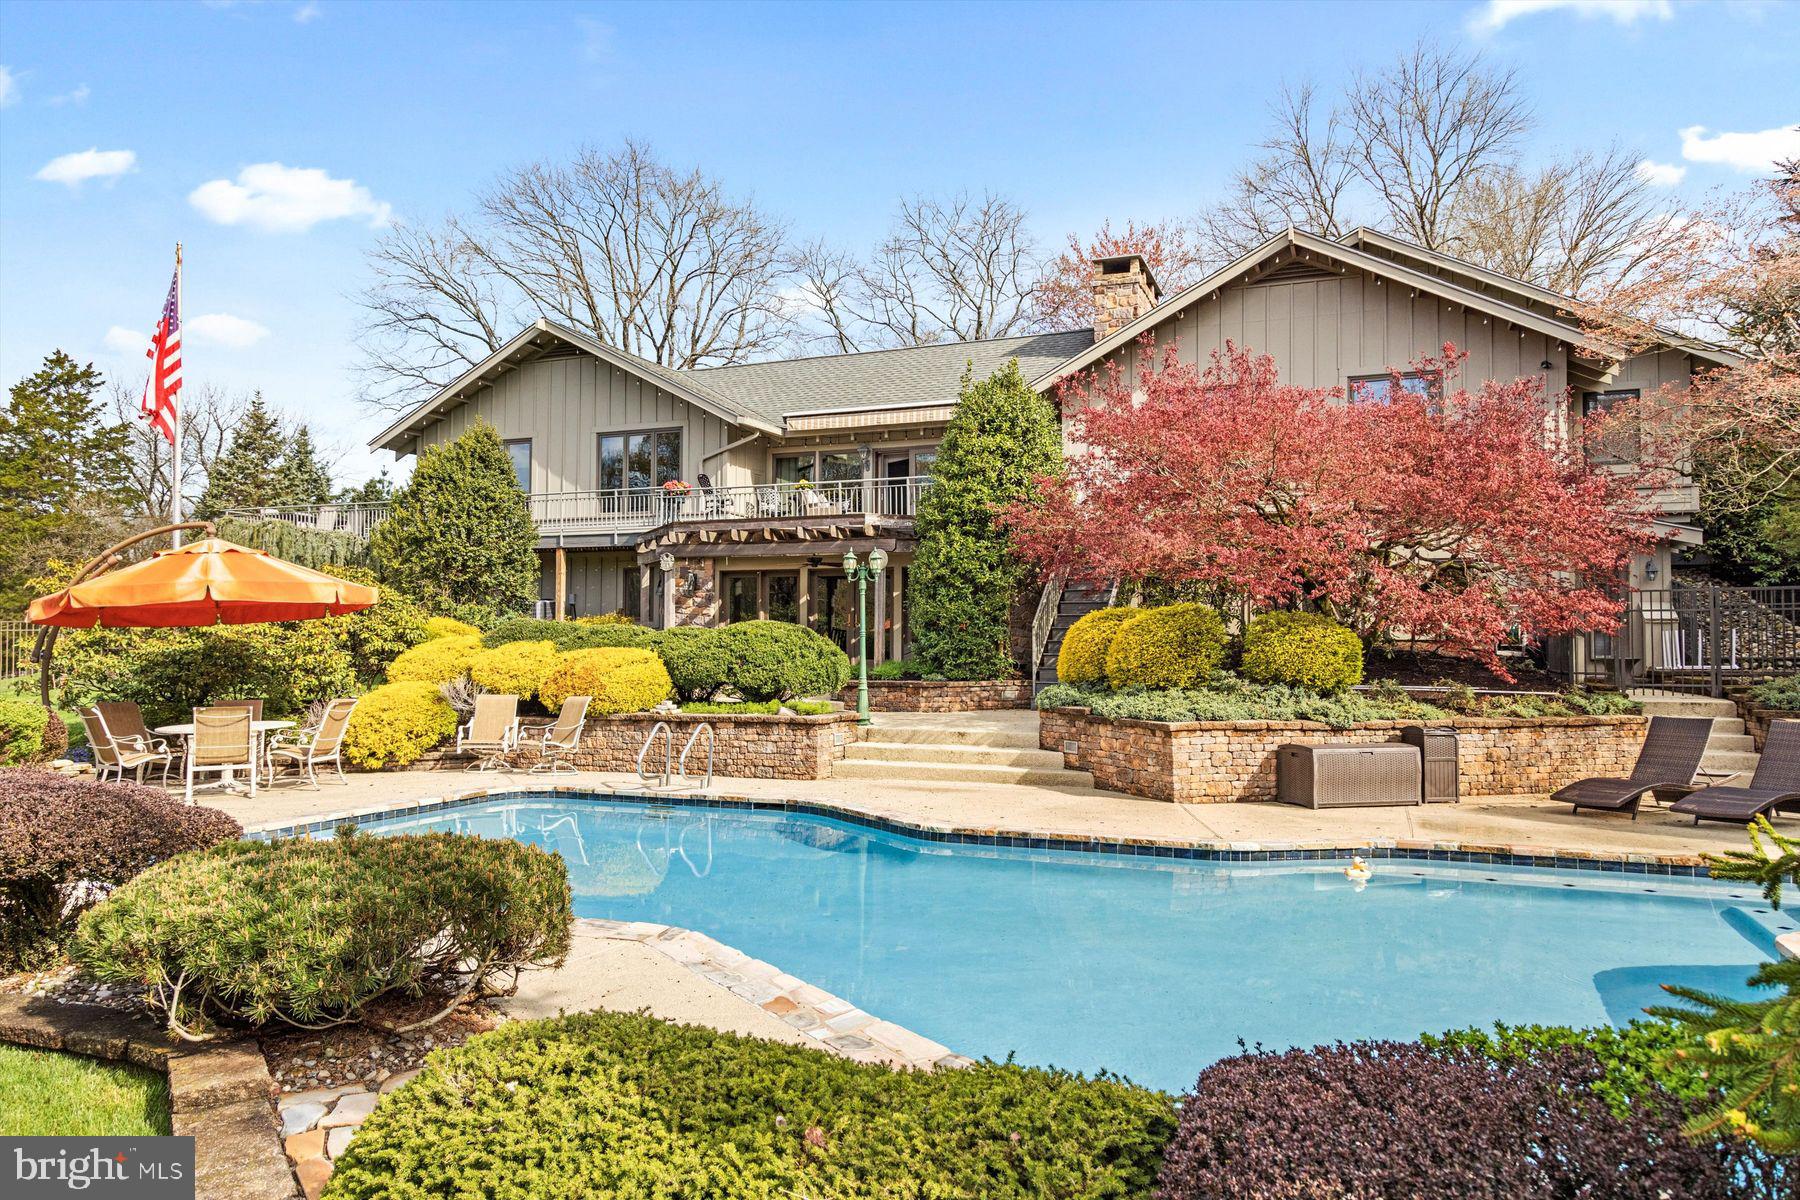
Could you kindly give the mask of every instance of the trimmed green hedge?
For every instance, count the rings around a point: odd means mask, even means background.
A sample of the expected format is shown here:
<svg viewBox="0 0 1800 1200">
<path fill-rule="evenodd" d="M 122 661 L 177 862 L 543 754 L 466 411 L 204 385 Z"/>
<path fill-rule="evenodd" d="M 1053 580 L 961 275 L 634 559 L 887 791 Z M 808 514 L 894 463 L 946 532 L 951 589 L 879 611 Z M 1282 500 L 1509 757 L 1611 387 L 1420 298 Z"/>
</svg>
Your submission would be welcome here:
<svg viewBox="0 0 1800 1200">
<path fill-rule="evenodd" d="M 496 623 L 483 637 L 484 645 L 491 648 L 518 641 L 550 641 L 560 650 L 614 647 L 634 647 L 646 644 L 656 632 L 641 626 L 619 622 L 594 623 L 582 620 L 560 622 L 526 617 L 511 617 Z"/>
<path fill-rule="evenodd" d="M 1241 670 L 1246 677 L 1259 682 L 1290 684 L 1326 693 L 1342 692 L 1362 681 L 1364 670 L 1362 643 L 1354 631 L 1326 617 L 1314 613 L 1270 612 L 1253 618 L 1244 637 Z"/>
<path fill-rule="evenodd" d="M 1675 1052 L 1688 1042 L 1681 1030 L 1667 1021 L 1639 1020 L 1621 1028 L 1610 1026 L 1582 1028 L 1548 1025 L 1508 1025 L 1497 1021 L 1490 1029 L 1474 1027 L 1421 1036 L 1420 1042 L 1429 1049 L 1469 1047 L 1498 1062 L 1529 1061 L 1552 1052 L 1571 1048 L 1590 1051 L 1600 1063 L 1604 1077 L 1591 1089 L 1616 1115 L 1625 1115 L 1632 1107 L 1660 1091 L 1685 1100 L 1702 1100 L 1709 1094 L 1708 1083 L 1697 1069 L 1685 1065 Z"/>
<path fill-rule="evenodd" d="M 676 695 L 683 701 L 703 701 L 711 699 L 724 683 L 731 667 L 731 655 L 719 629 L 696 626 L 677 626 L 656 632 L 644 643 L 659 654 L 669 673 Z"/>
<path fill-rule="evenodd" d="M 1176 1115 L 1171 1097 L 1116 1079 L 994 1063 L 922 1073 L 852 1062 L 824 1052 L 659 1021 L 641 1014 L 591 1013 L 509 1026 L 432 1055 L 423 1074 L 381 1102 L 339 1160 L 324 1195 L 331 1200 L 409 1200 L 453 1196 L 562 1200 L 593 1197 L 881 1200 L 1071 1200 L 1149 1196 Z"/>
<path fill-rule="evenodd" d="M 17 766 L 32 762 L 42 756 L 45 746 L 45 734 L 52 714 L 36 698 L 18 697 L 0 697 L 0 766 Z"/>
<path fill-rule="evenodd" d="M 1105 675 L 1113 687 L 1189 687 L 1209 677 L 1221 664 L 1228 641 L 1220 614 L 1208 606 L 1192 602 L 1181 602 L 1142 610 L 1119 625 L 1106 652 Z"/>
<path fill-rule="evenodd" d="M 719 631 L 730 666 L 724 683 L 746 700 L 757 701 L 834 694 L 851 678 L 850 658 L 828 638 L 803 626 L 777 621 L 760 620 L 734 623 Z"/>
</svg>

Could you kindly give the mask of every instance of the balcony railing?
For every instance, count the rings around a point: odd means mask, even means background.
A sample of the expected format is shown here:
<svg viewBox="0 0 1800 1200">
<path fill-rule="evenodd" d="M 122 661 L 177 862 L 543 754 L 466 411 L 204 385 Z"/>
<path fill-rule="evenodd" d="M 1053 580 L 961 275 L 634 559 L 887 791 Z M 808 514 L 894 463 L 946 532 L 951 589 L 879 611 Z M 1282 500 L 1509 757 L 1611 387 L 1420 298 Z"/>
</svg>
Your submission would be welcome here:
<svg viewBox="0 0 1800 1200">
<path fill-rule="evenodd" d="M 530 512 L 542 535 L 606 532 L 642 532 L 670 523 L 717 521 L 754 521 L 865 515 L 907 519 L 916 513 L 919 497 L 930 482 L 929 475 L 798 484 L 780 483 L 739 487 L 692 488 L 684 492 L 665 489 L 605 489 L 532 494 L 529 499 Z M 388 514 L 388 504 L 363 504 L 234 509 L 228 515 L 243 521 L 280 521 L 298 528 L 347 534 L 363 540 Z"/>
</svg>

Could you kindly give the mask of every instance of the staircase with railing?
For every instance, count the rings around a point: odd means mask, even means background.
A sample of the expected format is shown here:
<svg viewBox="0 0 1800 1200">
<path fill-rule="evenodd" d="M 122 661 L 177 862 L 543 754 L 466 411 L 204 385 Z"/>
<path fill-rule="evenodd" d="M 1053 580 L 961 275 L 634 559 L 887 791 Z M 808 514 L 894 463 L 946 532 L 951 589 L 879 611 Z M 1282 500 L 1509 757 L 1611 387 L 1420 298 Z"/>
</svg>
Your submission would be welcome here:
<svg viewBox="0 0 1800 1200">
<path fill-rule="evenodd" d="M 1096 585 L 1053 580 L 1046 588 L 1045 599 L 1040 604 L 1038 621 L 1034 623 L 1034 661 L 1033 696 L 1057 680 L 1056 663 L 1063 641 L 1072 625 L 1084 615 L 1112 604 L 1116 593 L 1116 584 Z M 1040 624 L 1044 631 L 1040 642 L 1038 632 Z"/>
</svg>

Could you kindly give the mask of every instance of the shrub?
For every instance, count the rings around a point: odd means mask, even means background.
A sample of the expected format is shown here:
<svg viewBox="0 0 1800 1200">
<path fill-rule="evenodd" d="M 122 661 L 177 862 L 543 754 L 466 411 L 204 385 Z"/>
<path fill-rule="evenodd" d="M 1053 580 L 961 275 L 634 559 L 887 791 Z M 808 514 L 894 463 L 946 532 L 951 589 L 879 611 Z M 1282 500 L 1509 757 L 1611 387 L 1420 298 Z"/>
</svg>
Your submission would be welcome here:
<svg viewBox="0 0 1800 1200">
<path fill-rule="evenodd" d="M 588 648 L 644 645 L 656 632 L 639 626 L 619 623 L 589 624 L 578 620 L 562 622 L 522 617 L 514 617 L 500 621 L 484 635 L 484 644 L 490 648 L 517 641 L 550 641 L 560 650 Z"/>
<path fill-rule="evenodd" d="M 785 708 L 796 715 L 805 716 L 823 715 L 835 711 L 831 702 L 825 701 L 812 702 L 795 700 L 783 701 L 770 700 L 757 702 L 705 702 L 701 701 L 682 703 L 680 707 L 682 713 L 716 715 L 773 715 Z"/>
<path fill-rule="evenodd" d="M 555 665 L 557 654 L 555 646 L 547 641 L 522 641 L 480 651 L 470 660 L 468 672 L 474 683 L 485 691 L 516 695 L 528 699 L 537 697 L 544 678 Z"/>
<path fill-rule="evenodd" d="M 1170 1097 L 1117 1079 L 990 1063 L 959 1070 L 903 1072 L 841 1058 L 811 1047 L 789 1046 L 633 1014 L 596 1012 L 508 1026 L 432 1056 L 422 1076 L 381 1102 L 338 1163 L 325 1195 L 336 1200 L 466 1195 L 817 1197 L 932 1197 L 942 1200 L 1143 1197 L 1152 1185 L 1159 1148 L 1174 1124 Z"/>
<path fill-rule="evenodd" d="M 1709 1093 L 1708 1083 L 1699 1072 L 1673 1057 L 1673 1051 L 1689 1042 L 1673 1024 L 1665 1021 L 1637 1020 L 1622 1028 L 1610 1026 L 1584 1028 L 1496 1023 L 1491 1029 L 1471 1028 L 1420 1037 L 1421 1044 L 1430 1050 L 1469 1048 L 1500 1062 L 1525 1062 L 1564 1050 L 1582 1050 L 1594 1055 L 1603 1077 L 1590 1088 L 1617 1116 L 1627 1116 L 1632 1106 L 1663 1092 L 1691 1101 L 1704 1100 Z"/>
<path fill-rule="evenodd" d="M 174 860 L 140 876 L 83 916 L 70 952 L 89 974 L 104 981 L 142 986 L 171 1029 L 190 1036 L 221 1018 L 256 1025 L 278 1021 L 313 1027 L 357 1019 L 371 1001 L 393 992 L 417 997 L 429 988 L 449 993 L 449 1007 L 477 994 L 499 994 L 513 985 L 522 969 L 559 964 L 568 951 L 572 926 L 571 895 L 563 862 L 557 855 L 511 840 L 435 833 L 395 837 L 345 836 L 319 841 L 235 842 Z"/>
<path fill-rule="evenodd" d="M 35 761 L 43 755 L 47 728 L 51 714 L 38 700 L 20 696 L 16 697 L 0 697 L 0 766 L 15 766 Z"/>
<path fill-rule="evenodd" d="M 428 637 L 432 639 L 450 637 L 480 637 L 482 631 L 473 625 L 448 616 L 432 616 L 425 621 L 425 627 Z"/>
<path fill-rule="evenodd" d="M 659 655 L 668 671 L 677 697 L 683 700 L 697 701 L 710 699 L 724 684 L 730 672 L 731 660 L 726 644 L 719 630 L 694 626 L 678 626 L 654 633 L 644 644 Z"/>
<path fill-rule="evenodd" d="M 368 585 L 378 585 L 378 599 L 375 605 L 356 613 L 308 623 L 326 628 L 340 639 L 349 656 L 358 681 L 365 688 L 384 682 L 388 665 L 403 652 L 430 637 L 427 613 L 417 601 L 397 587 L 381 585 L 372 571 L 354 566 L 325 566 L 318 569 L 326 573 Z"/>
<path fill-rule="evenodd" d="M 409 764 L 456 732 L 457 716 L 436 685 L 420 681 L 385 684 L 360 698 L 344 737 L 343 755 L 356 766 L 376 769 Z"/>
<path fill-rule="evenodd" d="M 548 709 L 557 709 L 569 695 L 589 695 L 588 715 L 616 714 L 646 710 L 668 698 L 673 687 L 668 672 L 655 652 L 623 646 L 572 650 L 558 655 L 542 684 L 539 698 Z"/>
<path fill-rule="evenodd" d="M 56 948 L 81 911 L 96 898 L 93 885 L 103 888 L 119 885 L 151 866 L 181 852 L 204 848 L 242 835 L 239 823 L 216 809 L 182 804 L 160 789 L 129 783 L 99 783 L 93 779 L 22 769 L 0 772 L 0 971 L 38 965 Z"/>
<path fill-rule="evenodd" d="M 608 613 L 589 615 L 574 618 L 574 622 L 578 624 L 599 626 L 614 625 L 634 626 L 638 623 L 630 616 L 621 610 Z"/>
<path fill-rule="evenodd" d="M 1690 1141 L 1681 1134 L 1682 1103 L 1665 1095 L 1617 1115 L 1592 1090 L 1606 1075 L 1592 1054 L 1566 1048 L 1519 1060 L 1495 1060 L 1469 1047 L 1426 1048 L 1415 1043 L 1367 1042 L 1274 1054 L 1257 1051 L 1207 1067 L 1183 1104 L 1180 1128 L 1167 1151 L 1158 1194 L 1164 1200 L 1213 1200 L 1218 1197 L 1406 1197 L 1410 1200 L 1523 1200 L 1591 1196 L 1620 1200 L 1663 1200 L 1675 1196 L 1722 1198 L 1754 1195 L 1738 1163 L 1747 1152 L 1730 1145 Z"/>
<path fill-rule="evenodd" d="M 1189 687 L 1213 674 L 1223 657 L 1227 641 L 1223 623 L 1217 612 L 1202 603 L 1184 602 L 1143 610 L 1117 627 L 1106 654 L 1106 679 L 1115 687 Z"/>
<path fill-rule="evenodd" d="M 1220 674 L 1199 689 L 1110 689 L 1103 686 L 1058 684 L 1043 689 L 1035 704 L 1040 709 L 1068 706 L 1088 707 L 1094 715 L 1107 718 L 1164 721 L 1315 721 L 1340 729 L 1371 721 L 1431 721 L 1449 716 L 1444 710 L 1403 695 L 1390 699 L 1353 693 L 1325 695 L 1280 684 L 1249 684 L 1233 676 Z"/>
<path fill-rule="evenodd" d="M 1800 711 L 1800 674 L 1767 681 L 1751 689 L 1750 696 L 1759 706 L 1779 711 Z"/>
<path fill-rule="evenodd" d="M 870 678 L 882 680 L 919 680 L 926 672 L 925 667 L 917 661 L 904 659 L 890 659 L 876 665 L 870 669 Z"/>
<path fill-rule="evenodd" d="M 1359 683 L 1363 676 L 1363 651 L 1361 641 L 1352 630 L 1324 616 L 1309 613 L 1275 612 L 1260 614 L 1251 621 L 1244 639 L 1241 669 L 1245 676 L 1255 681 L 1293 684 L 1323 693 L 1341 692 Z"/>
<path fill-rule="evenodd" d="M 470 665 L 483 648 L 482 638 L 474 636 L 446 636 L 428 640 L 404 652 L 389 665 L 387 676 L 390 683 L 419 682 L 436 685 L 446 683 L 468 672 Z"/>
<path fill-rule="evenodd" d="M 1060 682 L 1076 684 L 1104 681 L 1108 651 L 1120 625 L 1141 613 L 1138 609 L 1126 607 L 1111 607 L 1096 610 L 1078 619 L 1066 633 L 1057 658 L 1057 675 Z"/>
<path fill-rule="evenodd" d="M 719 631 L 730 661 L 726 683 L 746 700 L 766 700 L 837 693 L 851 677 L 850 658 L 831 640 L 806 627 L 779 621 L 749 621 L 730 624 Z"/>
</svg>

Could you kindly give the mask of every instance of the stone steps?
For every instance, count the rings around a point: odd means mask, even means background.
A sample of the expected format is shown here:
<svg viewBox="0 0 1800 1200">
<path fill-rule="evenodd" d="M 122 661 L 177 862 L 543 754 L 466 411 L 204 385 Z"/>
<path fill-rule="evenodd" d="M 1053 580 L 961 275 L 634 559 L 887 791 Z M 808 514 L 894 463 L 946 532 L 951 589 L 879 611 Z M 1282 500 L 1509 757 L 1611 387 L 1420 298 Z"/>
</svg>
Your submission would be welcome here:
<svg viewBox="0 0 1800 1200">
<path fill-rule="evenodd" d="M 1701 762 L 1701 770 L 1717 782 L 1719 776 L 1753 773 L 1760 759 L 1735 703 L 1728 699 L 1663 692 L 1645 689 L 1632 693 L 1642 704 L 1646 716 L 1712 717 L 1713 725 L 1706 751 Z"/>
<path fill-rule="evenodd" d="M 834 765 L 832 778 L 900 783 L 924 781 L 1094 788 L 1091 774 L 1061 768 L 1049 769 L 979 763 L 923 762 L 847 758 Z"/>
<path fill-rule="evenodd" d="M 883 722 L 881 714 L 876 714 L 874 724 L 869 731 L 869 742 L 879 743 L 941 746 L 971 746 L 1034 750 L 1039 746 L 1036 734 L 982 728 L 978 726 L 936 725 L 890 725 Z"/>
<path fill-rule="evenodd" d="M 886 741 L 863 741 L 849 745 L 846 750 L 847 759 L 915 763 L 975 764 L 1019 767 L 1057 771 L 1062 769 L 1062 755 L 1058 752 L 1012 746 L 994 746 L 966 743 Z"/>
<path fill-rule="evenodd" d="M 1732 719 L 1739 717 L 1736 703 L 1728 699 L 1669 693 L 1636 691 L 1630 694 L 1641 702 L 1646 716 L 1709 716 Z"/>
</svg>

